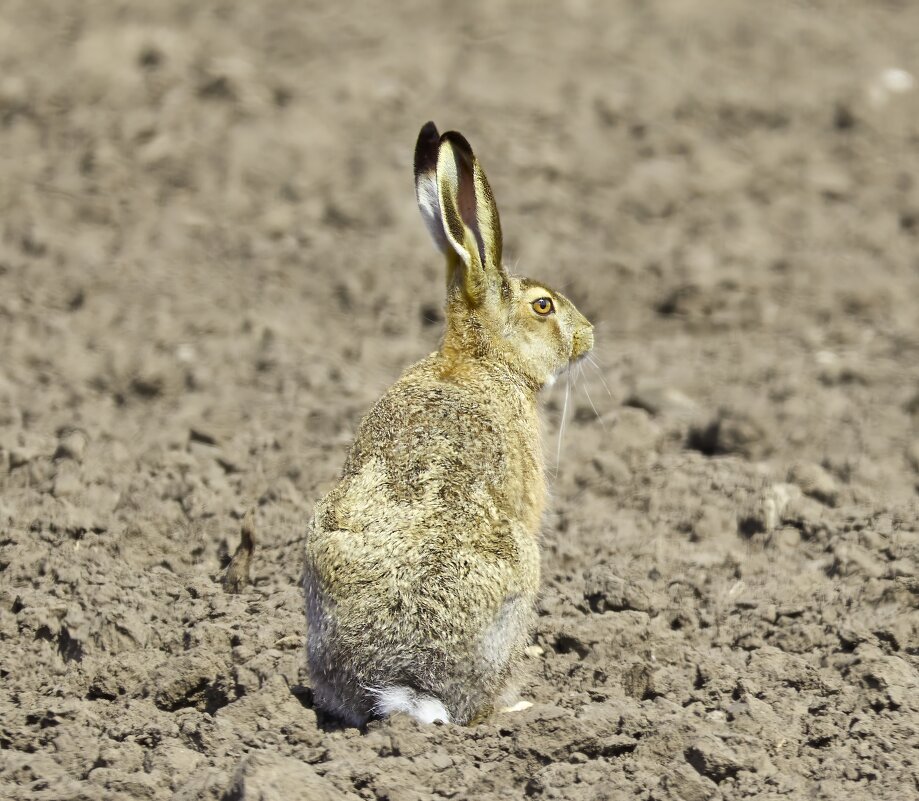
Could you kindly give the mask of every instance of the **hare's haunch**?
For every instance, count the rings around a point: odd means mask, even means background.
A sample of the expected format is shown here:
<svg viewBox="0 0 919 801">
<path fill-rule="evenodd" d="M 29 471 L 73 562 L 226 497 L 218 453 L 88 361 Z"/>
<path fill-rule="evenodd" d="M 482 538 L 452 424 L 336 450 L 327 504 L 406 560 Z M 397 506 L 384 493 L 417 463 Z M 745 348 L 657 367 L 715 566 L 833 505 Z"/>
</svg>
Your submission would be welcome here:
<svg viewBox="0 0 919 801">
<path fill-rule="evenodd" d="M 567 298 L 540 282 L 507 274 L 502 263 L 502 237 L 497 208 L 485 174 L 464 137 L 454 131 L 439 135 L 432 122 L 420 131 L 415 154 L 416 194 L 425 224 L 447 261 L 446 325 L 440 350 L 409 368 L 365 416 L 348 455 L 339 484 L 317 505 L 306 545 L 305 576 L 309 663 L 316 705 L 357 726 L 372 716 L 406 711 L 419 720 L 468 723 L 486 716 L 513 696 L 515 673 L 527 645 L 539 583 L 539 532 L 546 496 L 537 399 L 540 389 L 591 349 L 594 329 Z"/>
</svg>

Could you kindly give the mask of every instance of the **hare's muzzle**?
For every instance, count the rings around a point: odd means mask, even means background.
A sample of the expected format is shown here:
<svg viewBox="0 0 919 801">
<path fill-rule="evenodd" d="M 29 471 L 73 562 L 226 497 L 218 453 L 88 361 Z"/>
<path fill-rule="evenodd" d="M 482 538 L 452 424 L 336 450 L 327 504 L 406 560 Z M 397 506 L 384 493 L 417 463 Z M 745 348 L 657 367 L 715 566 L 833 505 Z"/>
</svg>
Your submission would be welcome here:
<svg viewBox="0 0 919 801">
<path fill-rule="evenodd" d="M 593 327 L 590 323 L 576 330 L 573 336 L 572 345 L 571 360 L 574 361 L 579 359 L 586 355 L 593 347 L 594 342 Z"/>
</svg>

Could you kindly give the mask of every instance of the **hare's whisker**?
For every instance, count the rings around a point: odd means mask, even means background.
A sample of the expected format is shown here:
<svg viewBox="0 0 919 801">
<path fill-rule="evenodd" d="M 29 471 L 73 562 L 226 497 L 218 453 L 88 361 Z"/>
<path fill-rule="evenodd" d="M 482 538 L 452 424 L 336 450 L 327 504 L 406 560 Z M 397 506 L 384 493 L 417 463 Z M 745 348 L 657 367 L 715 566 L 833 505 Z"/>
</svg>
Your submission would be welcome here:
<svg viewBox="0 0 919 801">
<path fill-rule="evenodd" d="M 591 407 L 595 414 L 603 429 L 606 430 L 606 426 L 605 422 L 599 413 L 591 397 L 587 386 L 589 382 L 585 381 L 583 383 L 583 389 L 586 396 Z"/>
<path fill-rule="evenodd" d="M 608 385 L 604 378 L 602 369 L 600 367 L 590 354 L 586 354 L 587 359 L 594 368 L 605 390 L 610 398 L 611 400 L 613 397 Z"/>
<path fill-rule="evenodd" d="M 555 471 L 555 477 L 557 477 L 559 471 L 562 442 L 566 421 L 570 392 L 570 365 L 566 370 L 566 382 L 565 395 L 559 429 L 556 458 Z"/>
</svg>

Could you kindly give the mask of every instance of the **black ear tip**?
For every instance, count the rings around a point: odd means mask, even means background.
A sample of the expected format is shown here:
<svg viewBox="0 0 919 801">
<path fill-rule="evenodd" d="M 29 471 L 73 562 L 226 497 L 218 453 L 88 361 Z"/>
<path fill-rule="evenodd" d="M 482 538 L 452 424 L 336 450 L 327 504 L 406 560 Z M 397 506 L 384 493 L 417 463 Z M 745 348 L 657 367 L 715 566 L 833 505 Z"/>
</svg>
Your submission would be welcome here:
<svg viewBox="0 0 919 801">
<path fill-rule="evenodd" d="M 440 138 L 438 131 L 434 123 L 430 120 L 420 129 L 415 150 L 414 165 L 416 176 L 428 170 L 433 169 L 436 162 Z"/>
<path fill-rule="evenodd" d="M 441 144 L 449 144 L 455 149 L 462 153 L 470 159 L 473 157 L 473 151 L 467 139 L 460 133 L 456 131 L 447 131 L 440 138 Z"/>
<path fill-rule="evenodd" d="M 432 147 L 436 149 L 440 140 L 440 136 L 435 124 L 431 120 L 423 125 L 419 133 L 416 148 L 416 150 L 426 150 Z"/>
</svg>

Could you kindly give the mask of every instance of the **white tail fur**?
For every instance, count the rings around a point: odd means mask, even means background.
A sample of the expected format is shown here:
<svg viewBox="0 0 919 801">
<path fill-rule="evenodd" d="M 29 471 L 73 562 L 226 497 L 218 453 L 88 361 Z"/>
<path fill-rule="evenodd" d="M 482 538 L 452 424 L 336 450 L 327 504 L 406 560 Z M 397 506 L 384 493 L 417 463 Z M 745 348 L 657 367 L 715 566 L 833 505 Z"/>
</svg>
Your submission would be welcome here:
<svg viewBox="0 0 919 801">
<path fill-rule="evenodd" d="M 421 723 L 430 724 L 438 721 L 446 723 L 450 723 L 450 716 L 443 704 L 433 697 L 420 694 L 405 686 L 393 686 L 369 689 L 376 700 L 374 711 L 378 714 L 384 716 L 402 712 L 410 715 Z"/>
</svg>

